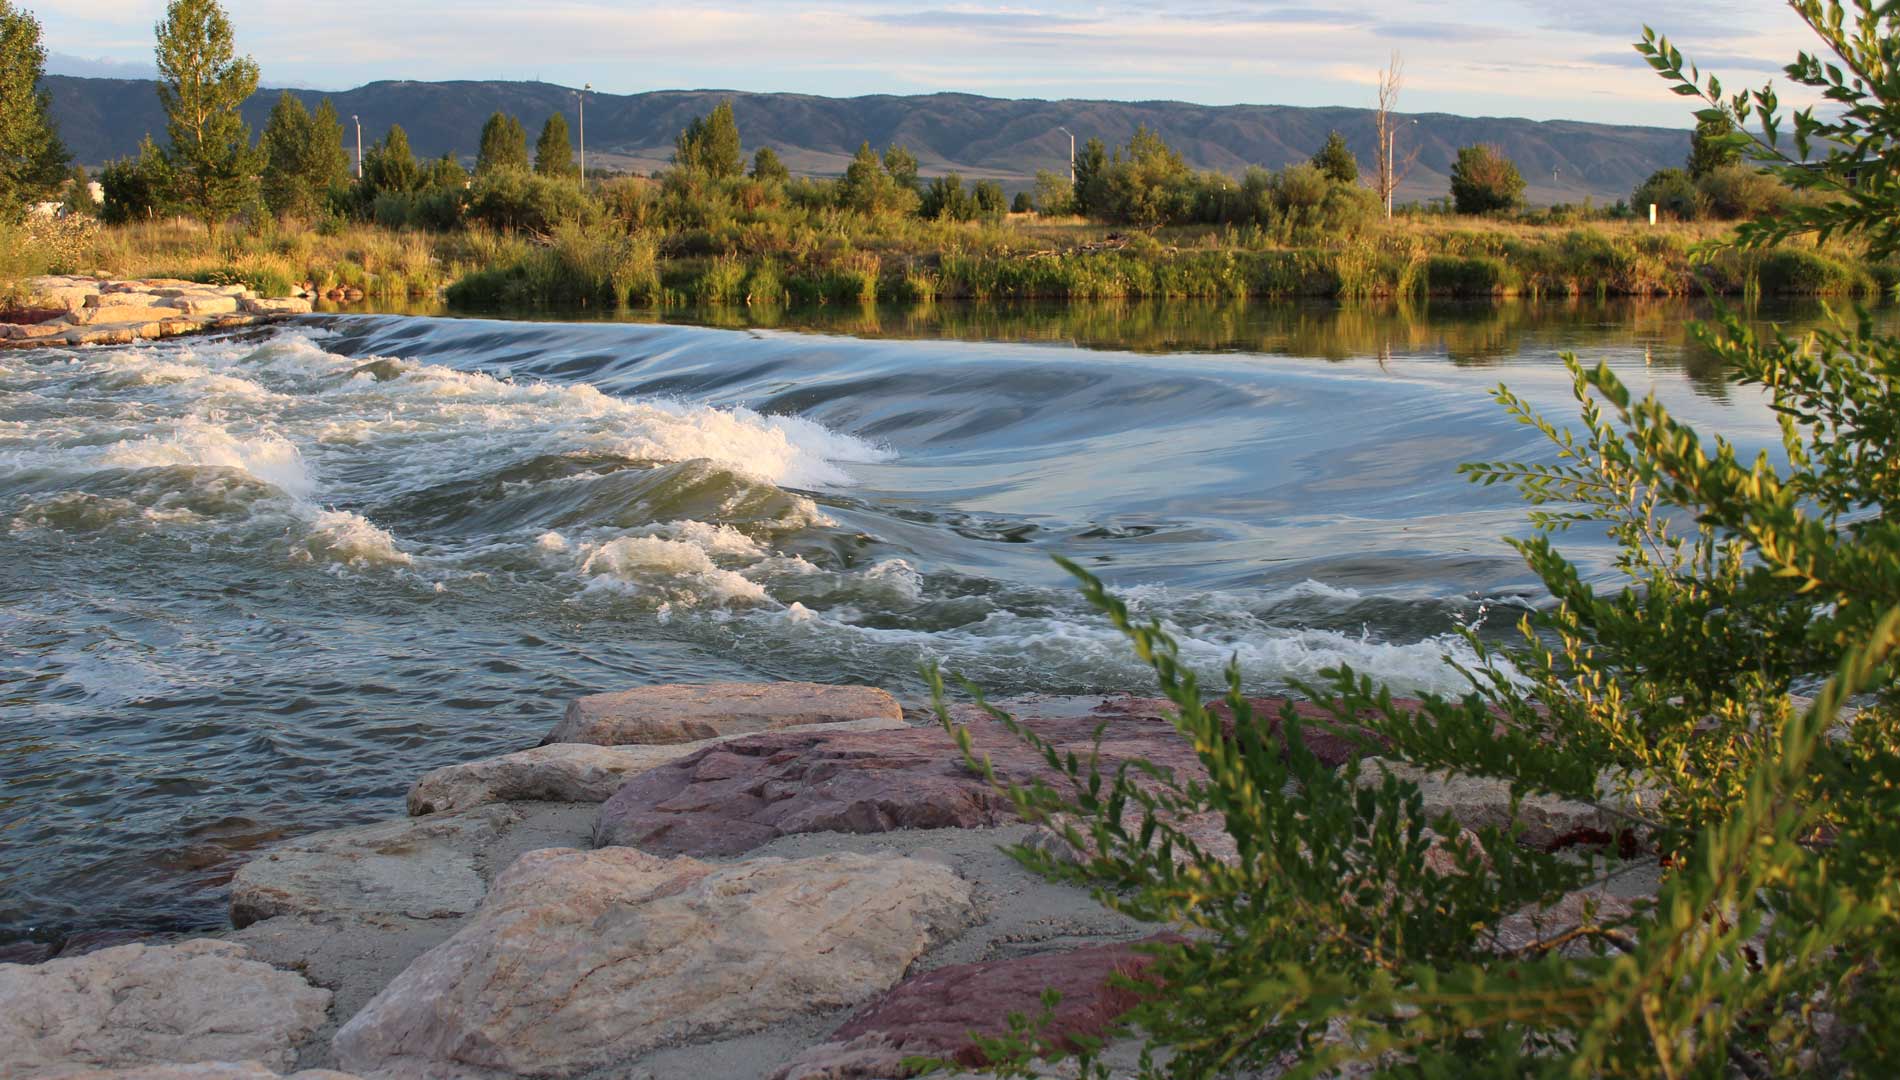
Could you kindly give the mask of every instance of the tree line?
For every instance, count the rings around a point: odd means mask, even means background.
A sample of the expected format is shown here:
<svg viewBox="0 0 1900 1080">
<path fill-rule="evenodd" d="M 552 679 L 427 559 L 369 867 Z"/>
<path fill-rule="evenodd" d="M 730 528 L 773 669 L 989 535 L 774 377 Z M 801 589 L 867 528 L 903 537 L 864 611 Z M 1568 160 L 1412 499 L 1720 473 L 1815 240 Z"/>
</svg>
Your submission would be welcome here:
<svg viewBox="0 0 1900 1080">
<path fill-rule="evenodd" d="M 107 164 L 100 177 L 109 223 L 190 213 L 214 229 L 235 216 L 262 213 L 305 220 L 358 220 L 447 231 L 468 222 L 545 232 L 563 221 L 596 221 L 605 215 L 677 225 L 782 210 L 807 214 L 829 210 L 939 221 L 998 220 L 1010 211 L 1076 216 L 1137 227 L 1196 224 L 1254 225 L 1286 232 L 1338 232 L 1356 230 L 1377 216 L 1379 197 L 1360 181 L 1359 164 L 1337 131 L 1308 160 L 1274 172 L 1254 167 L 1238 178 L 1194 170 L 1155 132 L 1143 127 L 1118 148 L 1091 137 L 1075 156 L 1072 178 L 1043 170 L 1013 201 L 993 178 L 968 183 L 955 171 L 925 180 L 915 154 L 900 144 L 876 152 L 866 141 L 837 179 L 794 179 L 774 149 L 761 146 L 748 166 L 730 101 L 691 121 L 677 137 L 672 169 L 651 178 L 660 190 L 619 182 L 584 191 L 564 115 L 548 116 L 531 150 L 519 119 L 498 112 L 482 127 L 472 175 L 454 153 L 419 161 L 399 124 L 363 150 L 353 178 L 341 119 L 327 98 L 313 112 L 288 91 L 279 98 L 255 143 L 239 109 L 258 87 L 259 66 L 237 52 L 230 23 L 217 0 L 172 0 L 155 30 L 159 93 L 167 118 L 163 145 L 147 136 L 136 155 Z M 12 213 L 78 179 L 48 114 L 48 96 L 39 87 L 45 56 L 36 19 L 0 0 L 0 196 Z M 1733 120 L 1707 120 L 1695 131 L 1686 168 L 1660 170 L 1631 194 L 1630 212 L 1653 203 L 1673 218 L 1740 217 L 1783 208 L 1793 196 L 1786 187 L 1722 147 Z M 1523 208 L 1526 183 L 1517 165 L 1493 145 L 1461 147 L 1450 173 L 1449 208 L 1468 214 L 1511 213 Z"/>
</svg>

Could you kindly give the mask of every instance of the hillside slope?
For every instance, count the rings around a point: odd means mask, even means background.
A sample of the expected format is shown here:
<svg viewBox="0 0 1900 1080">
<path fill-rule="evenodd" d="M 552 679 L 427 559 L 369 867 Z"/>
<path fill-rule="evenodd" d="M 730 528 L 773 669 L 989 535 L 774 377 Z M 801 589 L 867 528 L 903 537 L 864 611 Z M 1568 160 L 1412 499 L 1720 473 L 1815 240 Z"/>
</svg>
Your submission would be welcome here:
<svg viewBox="0 0 1900 1080">
<path fill-rule="evenodd" d="M 591 94 L 586 108 L 587 148 L 591 163 L 647 171 L 669 160 L 673 139 L 688 120 L 730 97 L 747 149 L 772 144 L 796 173 L 839 174 L 860 142 L 905 144 L 919 157 L 926 175 L 957 170 L 968 179 L 996 177 L 1012 188 L 1026 186 L 1038 168 L 1065 169 L 1068 141 L 1058 127 L 1117 146 L 1142 123 L 1156 130 L 1195 167 L 1237 174 L 1252 164 L 1276 169 L 1309 156 L 1333 128 L 1343 132 L 1365 170 L 1371 167 L 1375 140 L 1371 110 L 1252 105 L 1215 107 L 1167 101 L 1012 100 L 957 94 L 847 98 L 710 91 L 660 91 L 631 95 Z M 1532 202 L 1622 199 L 1654 169 L 1680 164 L 1687 150 L 1687 131 L 1576 122 L 1408 114 L 1399 138 L 1401 156 L 1417 151 L 1416 165 L 1401 190 L 1402 199 L 1444 196 L 1457 147 L 1477 142 L 1498 144 L 1523 169 Z M 403 125 L 418 155 L 473 154 L 482 122 L 497 109 L 519 116 L 533 138 L 547 114 L 564 110 L 573 128 L 575 95 L 567 88 L 531 82 L 404 82 L 378 82 L 338 93 L 292 91 L 311 105 L 330 96 L 349 130 L 351 115 L 362 116 L 365 143 L 378 139 L 392 122 Z M 45 80 L 62 134 L 78 160 L 91 166 L 132 152 L 147 131 L 162 139 L 163 117 L 151 81 L 50 76 Z M 278 90 L 256 94 L 244 109 L 255 130 L 260 130 Z"/>
</svg>

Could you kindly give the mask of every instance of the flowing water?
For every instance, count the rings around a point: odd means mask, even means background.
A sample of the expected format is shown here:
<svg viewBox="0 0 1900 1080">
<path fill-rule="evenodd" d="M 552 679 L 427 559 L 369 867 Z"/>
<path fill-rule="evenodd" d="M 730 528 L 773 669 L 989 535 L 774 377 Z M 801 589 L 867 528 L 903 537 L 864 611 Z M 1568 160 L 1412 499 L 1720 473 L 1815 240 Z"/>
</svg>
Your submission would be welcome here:
<svg viewBox="0 0 1900 1080">
<path fill-rule="evenodd" d="M 1523 510 L 1509 491 L 1474 488 L 1453 473 L 1459 461 L 1550 456 L 1487 396 L 1501 379 L 1560 419 L 1574 415 L 1560 351 L 1605 361 L 1695 423 L 1754 450 L 1775 434 L 1757 391 L 1733 385 L 1685 336 L 1685 305 L 1507 306 L 1409 313 L 1315 307 L 940 309 L 926 316 L 852 312 L 800 330 L 322 315 L 257 334 L 136 347 L 0 352 L 0 941 L 95 927 L 206 927 L 222 920 L 220 886 L 244 851 L 288 834 L 395 815 L 409 781 L 427 768 L 532 744 L 575 694 L 661 681 L 781 678 L 870 683 L 915 695 L 918 665 L 935 660 L 1000 692 L 1144 689 L 1143 670 L 1049 558 L 1064 553 L 1107 578 L 1141 615 L 1162 619 L 1205 670 L 1236 659 L 1249 686 L 1267 691 L 1344 661 L 1407 690 L 1454 688 L 1459 625 L 1501 633 L 1540 593 L 1500 536 L 1523 531 Z M 1606 569 L 1602 540 L 1579 532 L 1569 544 L 1595 573 Z"/>
</svg>

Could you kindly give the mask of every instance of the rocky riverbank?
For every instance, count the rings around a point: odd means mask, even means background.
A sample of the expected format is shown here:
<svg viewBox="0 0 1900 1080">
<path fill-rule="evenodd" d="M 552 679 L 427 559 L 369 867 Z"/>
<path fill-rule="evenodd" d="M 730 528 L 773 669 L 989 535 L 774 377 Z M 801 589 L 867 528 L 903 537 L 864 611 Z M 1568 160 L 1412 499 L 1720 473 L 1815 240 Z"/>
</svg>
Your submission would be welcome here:
<svg viewBox="0 0 1900 1080">
<path fill-rule="evenodd" d="M 909 1076 L 904 1059 L 933 1055 L 981 1064 L 971 1033 L 1003 1034 L 1011 1013 L 1038 1014 L 1045 988 L 1063 993 L 1050 1034 L 1074 1037 L 1102 1032 L 1131 1000 L 1111 979 L 1144 968 L 1139 942 L 1171 928 L 1139 925 L 1102 907 L 1083 891 L 1031 876 L 1000 849 L 1014 843 L 1061 844 L 1052 832 L 1021 823 L 933 725 L 913 726 L 890 694 L 856 686 L 712 684 L 647 688 L 577 700 L 541 746 L 428 772 L 407 793 L 408 817 L 288 840 L 240 869 L 231 887 L 232 930 L 214 938 L 121 945 L 35 964 L 0 964 L 0 1080 L 263 1080 L 302 1069 L 302 1080 L 694 1077 L 838 1080 Z M 1155 700 L 1116 696 L 1020 699 L 1005 705 L 1056 745 L 1085 746 L 1105 722 L 1104 759 L 1144 758 L 1190 774 L 1199 767 Z M 1044 762 L 984 714 L 964 709 L 958 716 L 1001 774 L 1021 782 L 1046 774 Z M 1532 841 L 1550 847 L 1604 836 L 1596 808 L 1546 799 L 1536 807 Z M 1500 813 L 1499 794 L 1480 784 L 1441 779 L 1426 785 L 1427 810 L 1479 825 Z M 1524 941 L 1563 931 L 1567 902 L 1506 929 Z M 1653 888 L 1653 866 L 1607 885 L 1604 903 Z M 1350 741 L 1313 732 L 1311 748 L 1336 765 L 1356 753 Z"/>
<path fill-rule="evenodd" d="M 246 327 L 281 316 L 311 313 L 313 303 L 304 296 L 263 297 L 243 285 L 212 285 L 177 279 L 117 279 L 79 275 L 35 277 L 22 283 L 22 295 L 9 312 L 0 313 L 0 348 L 125 344 L 203 331 Z"/>
</svg>

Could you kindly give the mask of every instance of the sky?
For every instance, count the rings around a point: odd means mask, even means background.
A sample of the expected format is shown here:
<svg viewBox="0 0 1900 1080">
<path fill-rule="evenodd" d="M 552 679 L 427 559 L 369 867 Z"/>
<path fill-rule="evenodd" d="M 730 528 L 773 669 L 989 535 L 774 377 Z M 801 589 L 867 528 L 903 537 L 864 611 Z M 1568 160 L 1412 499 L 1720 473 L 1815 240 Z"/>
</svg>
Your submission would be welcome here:
<svg viewBox="0 0 1900 1080">
<path fill-rule="evenodd" d="M 1139 3 L 893 3 L 882 0 L 839 0 L 823 4 L 718 0 L 693 5 L 574 0 L 226 0 L 240 49 L 260 62 L 264 85 L 341 90 L 374 80 L 533 79 L 618 93 L 684 88 L 798 92 L 834 96 L 955 91 L 1011 98 L 1173 99 L 1207 104 L 1372 105 L 1378 71 L 1398 49 L 1406 76 L 1399 111 L 1689 126 L 1689 108 L 1630 49 L 1646 20 L 1731 87 L 1764 83 L 1812 39 L 1784 3 L 1723 0 L 1558 0 L 1199 0 Z M 43 23 L 51 73 L 144 77 L 151 74 L 152 27 L 163 16 L 164 0 L 23 0 Z"/>
</svg>

